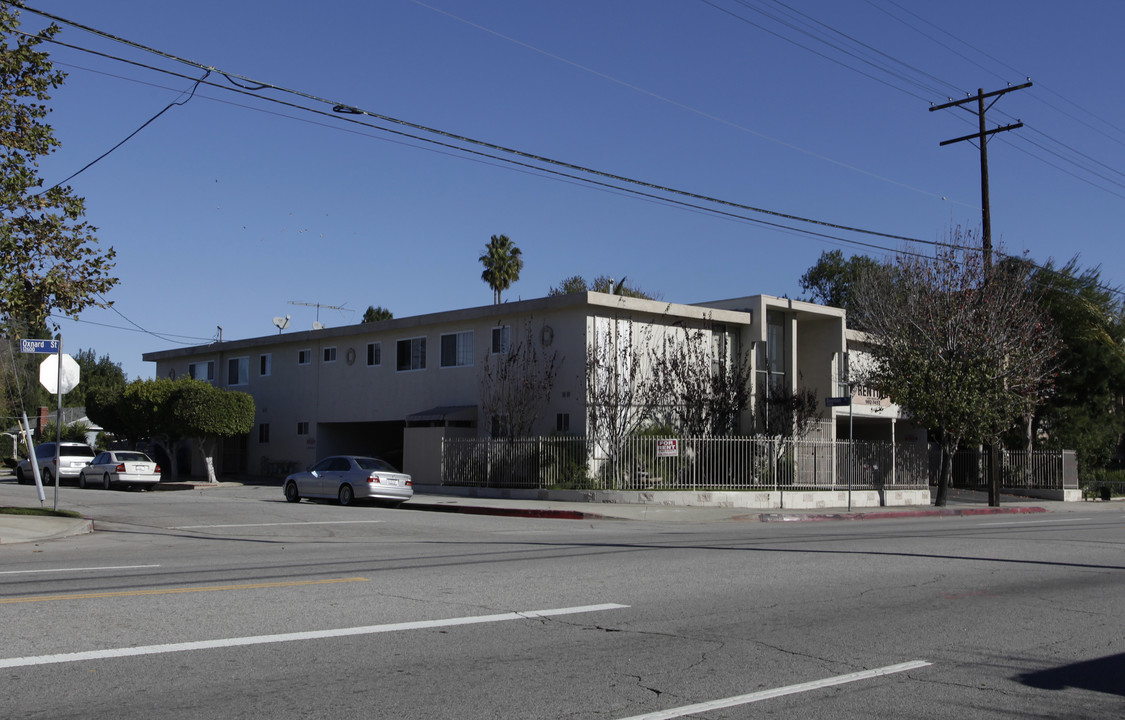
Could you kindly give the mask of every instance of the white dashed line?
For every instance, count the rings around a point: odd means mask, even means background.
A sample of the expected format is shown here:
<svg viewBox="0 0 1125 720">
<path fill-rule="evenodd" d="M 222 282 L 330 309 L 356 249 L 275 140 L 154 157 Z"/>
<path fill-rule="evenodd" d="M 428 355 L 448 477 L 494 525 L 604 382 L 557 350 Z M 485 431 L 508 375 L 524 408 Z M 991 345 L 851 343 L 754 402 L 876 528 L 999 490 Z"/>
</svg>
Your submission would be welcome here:
<svg viewBox="0 0 1125 720">
<path fill-rule="evenodd" d="M 717 700 L 630 717 L 621 720 L 669 720 L 699 713 L 728 708 L 774 698 L 903 672 L 928 666 L 933 664 L 925 661 L 910 662 L 837 676 L 815 681 Z"/>
<path fill-rule="evenodd" d="M 342 637 L 411 630 L 450 627 L 594 612 L 628 608 L 625 604 L 605 604 L 554 609 L 525 611 L 437 620 L 408 622 L 330 630 L 314 631 L 143 646 L 5 659 L 0 659 L 0 668 L 10 668 L 170 653 Z"/>
</svg>

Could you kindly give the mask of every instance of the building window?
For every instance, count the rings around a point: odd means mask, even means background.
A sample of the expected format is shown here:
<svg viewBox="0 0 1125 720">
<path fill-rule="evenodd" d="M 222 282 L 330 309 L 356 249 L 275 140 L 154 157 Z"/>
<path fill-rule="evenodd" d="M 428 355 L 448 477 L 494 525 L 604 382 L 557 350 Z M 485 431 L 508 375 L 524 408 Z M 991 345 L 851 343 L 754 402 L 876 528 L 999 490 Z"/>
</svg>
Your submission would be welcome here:
<svg viewBox="0 0 1125 720">
<path fill-rule="evenodd" d="M 303 349 L 298 352 L 298 365 L 309 365 L 311 362 L 311 349 Z"/>
<path fill-rule="evenodd" d="M 398 340 L 396 350 L 397 359 L 396 364 L 396 371 L 420 370 L 426 368 L 426 337 Z"/>
<path fill-rule="evenodd" d="M 452 367 L 471 366 L 473 362 L 473 354 L 474 336 L 472 331 L 441 335 L 441 350 L 440 367 Z"/>
<path fill-rule="evenodd" d="M 214 361 L 207 361 L 205 362 L 191 363 L 188 367 L 189 375 L 192 379 L 205 380 L 210 382 L 214 380 L 214 369 L 215 365 Z"/>
<path fill-rule="evenodd" d="M 491 352 L 495 354 L 508 354 L 510 347 L 510 325 L 492 328 Z"/>
<path fill-rule="evenodd" d="M 249 368 L 249 357 L 242 357 L 228 359 L 228 371 L 227 382 L 228 386 L 239 386 L 248 384 Z"/>
<path fill-rule="evenodd" d="M 324 363 L 332 363 L 336 361 L 337 353 L 336 347 L 324 347 L 322 353 Z"/>
<path fill-rule="evenodd" d="M 258 425 L 258 442 L 261 444 L 267 444 L 269 441 L 269 423 L 263 423 Z"/>
<path fill-rule="evenodd" d="M 569 433 L 570 429 L 570 417 L 569 413 L 558 413 L 556 416 L 556 432 L 563 433 Z"/>
<path fill-rule="evenodd" d="M 305 436 L 309 435 L 309 422 L 297 422 L 297 433 L 295 433 L 299 436 Z"/>
<path fill-rule="evenodd" d="M 271 375 L 272 369 L 272 354 L 262 354 L 259 359 L 259 372 L 260 376 L 267 376 Z"/>
<path fill-rule="evenodd" d="M 381 364 L 381 342 L 367 343 L 367 366 L 377 366 Z"/>
</svg>

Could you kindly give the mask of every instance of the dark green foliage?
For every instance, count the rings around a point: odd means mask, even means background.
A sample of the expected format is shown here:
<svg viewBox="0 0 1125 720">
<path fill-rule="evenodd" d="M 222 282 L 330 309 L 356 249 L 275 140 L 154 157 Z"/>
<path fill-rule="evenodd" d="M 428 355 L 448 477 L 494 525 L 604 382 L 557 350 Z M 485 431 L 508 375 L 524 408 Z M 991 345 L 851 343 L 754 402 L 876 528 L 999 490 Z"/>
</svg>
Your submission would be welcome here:
<svg viewBox="0 0 1125 720">
<path fill-rule="evenodd" d="M 493 235 L 485 249 L 485 253 L 479 257 L 479 261 L 485 266 L 481 276 L 483 281 L 487 283 L 493 291 L 495 304 L 501 304 L 501 293 L 509 288 L 513 282 L 518 281 L 523 265 L 521 250 L 505 235 Z"/>
<path fill-rule="evenodd" d="M 393 313 L 387 309 L 380 306 L 376 307 L 370 305 L 365 312 L 362 321 L 364 323 L 369 323 L 383 321 L 393 319 Z"/>
<path fill-rule="evenodd" d="M 817 263 L 800 278 L 801 289 L 811 293 L 810 301 L 847 310 L 850 318 L 856 309 L 853 297 L 853 290 L 859 277 L 866 271 L 878 267 L 879 263 L 871 258 L 863 255 L 855 255 L 845 260 L 840 250 L 824 251 Z"/>
</svg>

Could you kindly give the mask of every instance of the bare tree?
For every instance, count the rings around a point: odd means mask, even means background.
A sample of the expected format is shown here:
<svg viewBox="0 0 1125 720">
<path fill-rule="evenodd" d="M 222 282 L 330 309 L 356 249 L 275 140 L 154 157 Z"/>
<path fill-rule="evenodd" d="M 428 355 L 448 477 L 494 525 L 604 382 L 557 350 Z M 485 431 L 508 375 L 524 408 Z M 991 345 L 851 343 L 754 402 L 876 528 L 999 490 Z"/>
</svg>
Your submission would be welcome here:
<svg viewBox="0 0 1125 720">
<path fill-rule="evenodd" d="M 749 406 L 752 374 L 748 354 L 730 346 L 732 342 L 723 328 L 708 322 L 707 327 L 672 331 L 674 335 L 666 335 L 659 350 L 653 352 L 651 361 L 656 381 L 653 408 L 657 422 L 670 426 L 686 436 L 720 436 L 737 431 L 741 414 Z"/>
<path fill-rule="evenodd" d="M 952 458 L 962 442 L 994 442 L 1002 433 L 1017 424 L 1040 399 L 1049 386 L 1058 345 L 1057 334 L 1029 287 L 1027 265 L 1020 263 L 999 263 L 989 273 L 980 252 L 969 248 L 960 233 L 955 233 L 949 246 L 937 249 L 933 258 L 901 253 L 893 262 L 862 274 L 856 288 L 854 303 L 871 340 L 871 364 L 857 380 L 882 392 L 909 413 L 918 423 L 940 431 L 943 459 L 936 504 L 945 505 L 952 474 Z M 994 479 L 989 504 L 999 505 L 998 479 Z"/>
<path fill-rule="evenodd" d="M 509 438 L 530 436 L 544 408 L 549 402 L 561 361 L 557 352 L 541 353 L 533 336 L 533 319 L 525 321 L 521 336 L 504 352 L 497 353 L 489 352 L 483 357 L 480 386 L 482 412 L 487 419 L 500 418 L 501 434 Z"/>
<path fill-rule="evenodd" d="M 612 467 L 620 457 L 627 439 L 654 419 L 653 400 L 658 385 L 649 363 L 654 345 L 651 324 L 636 323 L 630 318 L 595 318 L 595 326 L 586 357 L 586 390 L 588 423 L 587 434 L 603 451 Z"/>
</svg>

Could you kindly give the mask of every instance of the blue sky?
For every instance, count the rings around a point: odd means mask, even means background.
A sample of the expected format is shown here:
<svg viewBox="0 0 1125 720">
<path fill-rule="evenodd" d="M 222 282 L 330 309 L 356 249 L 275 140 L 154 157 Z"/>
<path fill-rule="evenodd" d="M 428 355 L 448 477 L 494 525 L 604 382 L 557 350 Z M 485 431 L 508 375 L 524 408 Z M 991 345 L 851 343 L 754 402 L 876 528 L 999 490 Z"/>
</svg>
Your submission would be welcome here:
<svg viewBox="0 0 1125 720">
<path fill-rule="evenodd" d="M 371 118 L 330 112 L 336 103 L 599 171 L 771 211 L 926 241 L 944 240 L 956 226 L 979 228 L 979 154 L 969 142 L 940 148 L 939 142 L 976 131 L 975 116 L 963 110 L 928 112 L 930 104 L 1033 80 L 1035 86 L 1003 95 L 988 114 L 989 128 L 1021 120 L 1026 125 L 989 141 L 993 236 L 1011 252 L 1101 266 L 1105 282 L 1121 284 L 1125 255 L 1118 222 L 1125 207 L 1125 100 L 1115 78 L 1125 64 L 1119 34 L 1125 23 L 1125 4 L 870 0 L 544 1 L 388 0 L 372 3 L 31 0 L 30 7 L 233 75 L 303 93 L 320 101 L 276 90 L 242 93 L 215 71 L 185 104 L 172 107 L 116 150 L 71 180 L 102 243 L 117 250 L 115 308 L 56 318 L 67 349 L 91 348 L 121 364 L 131 379 L 153 374 L 141 353 L 212 342 L 221 326 L 226 340 L 275 334 L 272 317 L 291 315 L 291 331 L 310 328 L 319 311 L 293 302 L 345 306 L 353 312 L 320 309 L 319 320 L 329 326 L 357 323 L 368 305 L 383 305 L 400 317 L 491 303 L 477 259 L 492 234 L 507 234 L 522 250 L 526 267 L 504 299 L 541 297 L 568 275 L 622 277 L 665 300 L 688 303 L 760 293 L 800 297 L 799 277 L 828 249 L 881 256 L 904 245 L 900 240 L 833 230 L 731 208 L 740 215 L 881 246 L 875 250 L 678 205 L 432 145 L 435 135 Z M 143 66 L 201 78 L 203 71 L 65 24 L 58 40 L 138 63 L 132 64 L 52 45 L 52 60 L 70 75 L 50 103 L 60 149 L 40 166 L 47 184 L 61 181 L 113 147 L 172 102 L 185 100 L 194 82 Z M 415 140 L 351 122 L 350 118 L 416 135 Z M 46 21 L 25 9 L 25 31 Z"/>
</svg>

